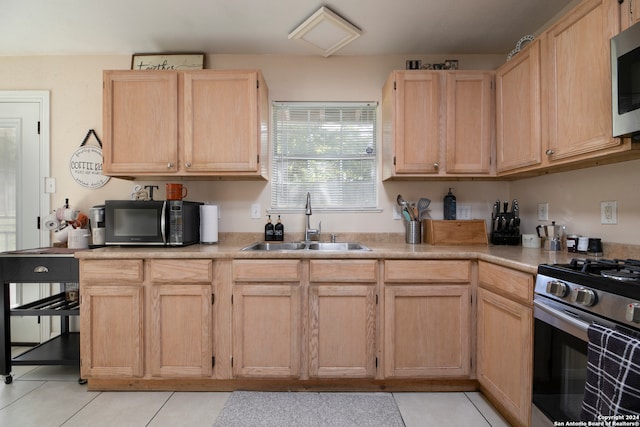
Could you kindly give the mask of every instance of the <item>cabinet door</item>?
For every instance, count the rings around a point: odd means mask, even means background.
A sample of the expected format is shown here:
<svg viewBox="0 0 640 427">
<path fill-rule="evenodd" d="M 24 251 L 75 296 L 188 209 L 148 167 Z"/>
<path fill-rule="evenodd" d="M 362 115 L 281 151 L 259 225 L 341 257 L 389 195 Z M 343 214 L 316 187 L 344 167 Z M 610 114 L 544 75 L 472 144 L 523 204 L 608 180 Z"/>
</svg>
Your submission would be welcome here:
<svg viewBox="0 0 640 427">
<path fill-rule="evenodd" d="M 497 70 L 496 75 L 496 135 L 497 169 L 498 173 L 540 164 L 541 160 L 541 155 L 540 60 L 540 43 L 538 40 L 519 53 Z"/>
<path fill-rule="evenodd" d="M 400 174 L 435 174 L 439 173 L 441 132 L 441 74 L 434 72 L 411 71 L 407 72 L 400 71 L 395 73 L 395 118 L 392 124 L 394 131 L 395 173 Z"/>
<path fill-rule="evenodd" d="M 240 284 L 233 287 L 233 374 L 238 377 L 298 377 L 300 369 L 300 288 L 298 284 Z"/>
<path fill-rule="evenodd" d="M 478 360 L 477 373 L 479 382 L 489 395 L 498 402 L 509 416 L 511 421 L 515 420 L 517 425 L 529 425 L 532 394 L 532 342 L 533 336 L 532 309 L 480 287 L 478 291 L 477 344 Z"/>
<path fill-rule="evenodd" d="M 493 72 L 477 72 L 451 71 L 446 73 L 446 174 L 489 174 L 491 170 L 491 157 L 494 134 L 493 130 L 494 122 Z"/>
<path fill-rule="evenodd" d="M 468 285 L 385 285 L 385 377 L 461 377 L 468 376 L 470 372 L 470 297 Z"/>
<path fill-rule="evenodd" d="M 204 285 L 194 284 L 169 284 L 165 285 L 151 285 L 151 346 L 150 350 L 151 358 L 151 375 L 163 377 L 210 377 L 212 373 L 212 289 L 211 284 Z"/>
<path fill-rule="evenodd" d="M 627 29 L 631 26 L 640 21 L 640 0 L 625 0 L 623 1 L 619 1 L 620 5 L 621 25 L 621 30 Z"/>
<path fill-rule="evenodd" d="M 582 3 L 549 30 L 543 42 L 544 83 L 546 99 L 549 143 L 546 153 L 550 162 L 558 161 L 579 156 L 586 159 L 592 153 L 619 145 L 621 140 L 612 138 L 612 120 L 610 54 L 609 39 L 616 34 L 619 27 L 619 6 L 616 1 L 602 0 L 587 0 Z"/>
<path fill-rule="evenodd" d="M 374 377 L 376 372 L 375 357 L 376 305 L 375 284 L 363 285 L 348 284 L 332 285 L 328 284 L 312 285 L 309 292 L 309 358 L 310 377 L 357 378 Z"/>
<path fill-rule="evenodd" d="M 184 73 L 183 98 L 184 124 L 184 170 L 189 173 L 216 172 L 258 172 L 258 158 L 260 142 L 260 123 L 258 109 L 259 80 L 257 72 L 231 71 L 199 71 Z"/>
<path fill-rule="evenodd" d="M 175 173 L 178 169 L 178 73 L 169 71 L 104 71 L 103 117 L 103 140 L 104 173 L 111 175 Z"/>
<path fill-rule="evenodd" d="M 81 374 L 83 378 L 103 377 L 141 377 L 143 373 L 143 286 L 122 285 L 114 283 L 109 285 L 87 286 L 83 282 L 81 292 L 81 305 L 80 309 L 81 321 L 81 358 Z"/>
</svg>

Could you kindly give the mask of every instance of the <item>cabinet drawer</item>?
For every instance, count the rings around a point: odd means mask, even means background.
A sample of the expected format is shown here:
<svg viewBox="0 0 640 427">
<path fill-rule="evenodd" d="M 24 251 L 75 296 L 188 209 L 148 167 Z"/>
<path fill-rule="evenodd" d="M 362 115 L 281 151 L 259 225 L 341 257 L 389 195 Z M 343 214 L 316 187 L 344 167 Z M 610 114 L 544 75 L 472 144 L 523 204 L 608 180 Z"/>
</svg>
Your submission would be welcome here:
<svg viewBox="0 0 640 427">
<path fill-rule="evenodd" d="M 166 260 L 160 260 L 154 259 L 149 261 L 150 275 L 151 280 L 155 283 L 212 283 L 213 261 L 209 259 L 197 260 L 174 259 Z"/>
<path fill-rule="evenodd" d="M 479 263 L 479 280 L 480 286 L 491 289 L 504 295 L 510 297 L 526 302 L 531 303 L 533 297 L 534 275 L 522 272 L 493 264 L 481 261 Z"/>
<path fill-rule="evenodd" d="M 300 281 L 300 260 L 272 260 L 266 259 L 264 260 L 235 260 L 233 263 L 233 280 L 237 282 L 265 282 Z"/>
<path fill-rule="evenodd" d="M 80 278 L 83 282 L 108 284 L 133 283 L 142 283 L 143 279 L 143 261 L 140 259 L 111 259 L 109 260 L 95 260 L 87 261 L 81 260 L 80 265 Z"/>
<path fill-rule="evenodd" d="M 392 260 L 385 261 L 384 276 L 385 282 L 412 283 L 467 283 L 471 281 L 471 263 L 467 260 Z"/>
<path fill-rule="evenodd" d="M 72 257 L 6 257 L 0 258 L 0 278 L 5 282 L 32 283 L 67 282 L 78 282 L 78 260 Z"/>
<path fill-rule="evenodd" d="M 312 260 L 310 263 L 310 282 L 375 282 L 377 278 L 377 262 L 373 260 Z"/>
</svg>

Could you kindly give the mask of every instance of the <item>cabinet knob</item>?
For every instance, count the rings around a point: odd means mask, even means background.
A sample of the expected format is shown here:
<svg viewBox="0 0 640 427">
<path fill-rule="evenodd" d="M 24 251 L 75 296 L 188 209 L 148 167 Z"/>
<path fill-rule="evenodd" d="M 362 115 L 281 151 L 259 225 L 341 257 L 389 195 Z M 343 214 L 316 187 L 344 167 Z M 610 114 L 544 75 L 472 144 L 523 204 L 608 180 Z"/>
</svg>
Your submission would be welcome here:
<svg viewBox="0 0 640 427">
<path fill-rule="evenodd" d="M 167 164 L 167 167 L 168 169 L 173 168 L 174 164 L 170 162 Z"/>
<path fill-rule="evenodd" d="M 192 166 L 191 162 L 186 162 L 185 165 L 188 169 L 189 168 Z"/>
<path fill-rule="evenodd" d="M 439 163 L 437 162 L 436 161 L 433 165 L 435 169 L 438 169 L 439 167 Z"/>
<path fill-rule="evenodd" d="M 547 149 L 545 153 L 548 155 L 552 155 L 554 154 L 554 150 L 550 149 Z"/>
</svg>

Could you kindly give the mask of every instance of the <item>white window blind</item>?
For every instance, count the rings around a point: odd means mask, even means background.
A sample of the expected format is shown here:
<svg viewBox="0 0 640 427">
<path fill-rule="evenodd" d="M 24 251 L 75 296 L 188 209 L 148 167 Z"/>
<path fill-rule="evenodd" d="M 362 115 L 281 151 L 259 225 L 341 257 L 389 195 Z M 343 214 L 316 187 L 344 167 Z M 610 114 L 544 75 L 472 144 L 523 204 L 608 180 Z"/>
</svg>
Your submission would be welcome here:
<svg viewBox="0 0 640 427">
<path fill-rule="evenodd" d="M 376 114 L 377 103 L 273 103 L 272 192 L 272 210 L 304 209 L 307 192 L 311 193 L 313 210 L 371 210 L 377 208 Z"/>
</svg>

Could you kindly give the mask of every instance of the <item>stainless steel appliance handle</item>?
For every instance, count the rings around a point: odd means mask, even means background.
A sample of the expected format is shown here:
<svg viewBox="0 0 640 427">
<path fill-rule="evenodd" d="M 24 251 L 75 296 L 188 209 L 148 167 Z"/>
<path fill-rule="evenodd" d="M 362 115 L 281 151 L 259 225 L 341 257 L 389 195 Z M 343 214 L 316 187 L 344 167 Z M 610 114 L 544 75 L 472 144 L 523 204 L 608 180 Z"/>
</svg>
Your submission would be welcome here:
<svg viewBox="0 0 640 427">
<path fill-rule="evenodd" d="M 160 222 L 161 233 L 163 244 L 167 244 L 166 227 L 166 212 L 167 202 L 166 199 L 163 203 L 161 213 L 161 224 Z"/>
<path fill-rule="evenodd" d="M 542 321 L 582 340 L 588 343 L 587 330 L 591 322 L 587 322 L 580 318 L 572 316 L 568 311 L 560 311 L 550 306 L 543 301 L 534 298 L 534 317 Z"/>
</svg>

